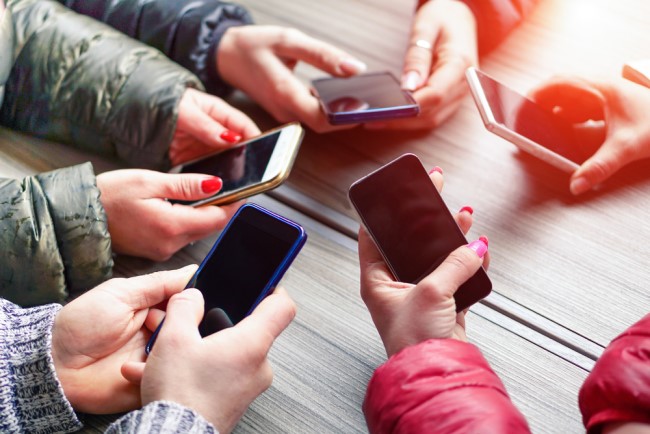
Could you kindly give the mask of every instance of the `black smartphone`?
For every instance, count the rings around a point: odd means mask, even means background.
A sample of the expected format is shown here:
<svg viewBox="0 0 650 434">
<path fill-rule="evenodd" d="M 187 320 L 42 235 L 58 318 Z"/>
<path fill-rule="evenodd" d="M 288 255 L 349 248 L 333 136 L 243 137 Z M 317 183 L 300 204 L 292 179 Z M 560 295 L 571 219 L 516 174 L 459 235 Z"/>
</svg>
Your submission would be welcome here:
<svg viewBox="0 0 650 434">
<path fill-rule="evenodd" d="M 349 198 L 392 273 L 398 281 L 416 284 L 438 267 L 451 252 L 460 246 L 467 244 L 467 240 L 455 221 L 419 159 L 414 154 L 405 154 L 352 184 L 349 190 Z M 482 266 L 476 273 L 455 292 L 456 310 L 461 311 L 485 297 L 491 292 L 492 284 Z"/>
<path fill-rule="evenodd" d="M 172 202 L 193 206 L 214 205 L 222 205 L 234 202 L 272 189 L 278 186 L 287 179 L 291 169 L 304 135 L 304 130 L 299 123 L 293 122 L 271 130 L 236 146 L 172 168 L 169 173 L 201 173 L 220 177 L 224 183 L 222 189 L 213 196 L 195 202 L 177 201 Z"/>
<path fill-rule="evenodd" d="M 274 289 L 305 243 L 308 235 L 300 225 L 253 203 L 242 205 L 217 240 L 186 287 L 199 289 L 202 293 L 205 301 L 205 313 L 199 328 L 201 336 L 207 336 L 228 326 L 236 324 L 250 314 L 259 303 Z M 163 324 L 161 323 L 146 346 L 146 352 L 149 353 Z"/>
<path fill-rule="evenodd" d="M 581 148 L 581 141 L 576 138 L 576 134 L 572 124 L 555 114 L 475 68 L 469 68 L 466 72 L 466 76 L 471 92 L 484 124 L 489 131 L 511 142 L 524 151 L 568 173 L 574 172 L 590 155 L 589 151 Z"/>
<path fill-rule="evenodd" d="M 330 123 L 334 125 L 341 124 L 359 123 L 417 116 L 419 112 L 419 106 L 408 91 L 402 89 L 397 79 L 390 72 L 375 72 L 345 78 L 333 77 L 318 79 L 311 81 L 315 95 L 319 98 L 322 109 L 327 116 Z"/>
</svg>

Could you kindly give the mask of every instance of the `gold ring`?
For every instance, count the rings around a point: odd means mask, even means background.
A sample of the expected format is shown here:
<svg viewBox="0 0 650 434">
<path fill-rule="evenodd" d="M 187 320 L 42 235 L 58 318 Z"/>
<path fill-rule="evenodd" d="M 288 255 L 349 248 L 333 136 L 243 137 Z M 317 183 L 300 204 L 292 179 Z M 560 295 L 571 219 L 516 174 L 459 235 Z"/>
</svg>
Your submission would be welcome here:
<svg viewBox="0 0 650 434">
<path fill-rule="evenodd" d="M 429 42 L 428 41 L 423 39 L 419 39 L 413 44 L 412 45 L 431 51 L 433 50 L 433 45 Z"/>
</svg>

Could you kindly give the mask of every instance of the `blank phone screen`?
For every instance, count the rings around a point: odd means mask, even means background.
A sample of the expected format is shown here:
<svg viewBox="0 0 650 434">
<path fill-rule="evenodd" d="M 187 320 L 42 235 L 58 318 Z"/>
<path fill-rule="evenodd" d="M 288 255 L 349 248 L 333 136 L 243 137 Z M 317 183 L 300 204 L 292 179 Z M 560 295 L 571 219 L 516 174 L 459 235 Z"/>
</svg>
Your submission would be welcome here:
<svg viewBox="0 0 650 434">
<path fill-rule="evenodd" d="M 261 181 L 268 165 L 281 132 L 279 131 L 272 134 L 258 138 L 243 145 L 232 148 L 198 161 L 183 166 L 181 173 L 201 173 L 220 177 L 223 182 L 223 186 L 219 194 L 230 192 L 245 186 L 257 183 Z"/>
<path fill-rule="evenodd" d="M 396 279 L 403 282 L 416 284 L 439 266 L 453 250 L 467 242 L 418 158 L 411 154 L 406 154 L 383 167 L 357 182 L 350 189 L 350 198 Z M 464 309 L 487 295 L 491 289 L 491 283 L 482 268 L 458 290 L 455 297 L 458 311 Z"/>
<path fill-rule="evenodd" d="M 393 76 L 388 73 L 376 73 L 344 78 L 332 78 L 316 80 L 313 83 L 319 97 L 328 111 L 332 113 L 347 112 L 355 112 L 393 107 L 408 106 L 415 106 L 414 101 L 407 96 Z"/>
<path fill-rule="evenodd" d="M 205 314 L 204 318 L 208 318 L 211 308 L 222 308 L 234 325 L 246 317 L 271 288 L 270 285 L 294 248 L 296 242 L 301 236 L 301 230 L 254 208 L 246 207 L 233 220 L 193 278 L 187 287 L 195 287 L 201 291 L 205 300 Z M 214 332 L 204 320 L 199 327 L 201 334 L 205 336 Z"/>
<path fill-rule="evenodd" d="M 575 133 L 570 123 L 495 80 L 478 71 L 477 75 L 496 122 L 540 145 L 580 165 L 589 157 L 580 148 L 580 143 L 576 140 Z"/>
</svg>

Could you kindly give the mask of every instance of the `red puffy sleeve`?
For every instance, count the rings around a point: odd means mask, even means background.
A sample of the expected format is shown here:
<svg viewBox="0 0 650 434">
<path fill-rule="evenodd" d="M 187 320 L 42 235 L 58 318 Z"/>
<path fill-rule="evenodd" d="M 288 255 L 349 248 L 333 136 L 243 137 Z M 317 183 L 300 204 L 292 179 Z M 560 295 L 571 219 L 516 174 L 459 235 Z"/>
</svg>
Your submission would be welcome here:
<svg viewBox="0 0 650 434">
<path fill-rule="evenodd" d="M 600 433 L 604 424 L 619 422 L 627 422 L 650 423 L 650 313 L 629 328 L 610 343 L 596 364 L 580 390 L 579 399 L 579 404 L 583 417 L 583 422 L 589 434 Z"/>
<path fill-rule="evenodd" d="M 498 376 L 493 371 L 476 346 L 452 339 L 432 339 L 407 348 L 392 357 L 383 365 L 376 370 L 368 386 L 363 408 L 370 433 L 410 433 L 433 432 L 446 434 L 451 433 L 530 433 L 529 427 L 522 414 L 515 408 Z"/>
</svg>

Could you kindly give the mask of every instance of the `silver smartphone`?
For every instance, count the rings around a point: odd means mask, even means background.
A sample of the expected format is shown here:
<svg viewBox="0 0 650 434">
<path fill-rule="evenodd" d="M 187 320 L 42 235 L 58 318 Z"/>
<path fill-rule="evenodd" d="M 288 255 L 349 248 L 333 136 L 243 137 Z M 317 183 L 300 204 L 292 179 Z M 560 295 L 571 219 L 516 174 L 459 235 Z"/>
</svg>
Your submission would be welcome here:
<svg viewBox="0 0 650 434">
<path fill-rule="evenodd" d="M 473 97 L 486 128 L 491 132 L 511 142 L 524 151 L 566 172 L 572 173 L 589 157 L 580 146 L 580 142 L 576 138 L 576 131 L 571 123 L 506 86 L 479 70 L 473 67 L 466 70 L 466 77 Z"/>
<path fill-rule="evenodd" d="M 300 124 L 293 122 L 266 132 L 239 145 L 172 168 L 169 173 L 195 173 L 206 174 L 220 177 L 224 183 L 222 189 L 214 195 L 205 199 L 194 202 L 179 202 L 188 205 L 195 206 L 228 204 L 272 189 L 278 186 L 288 177 L 303 137 L 304 131 Z"/>
</svg>

